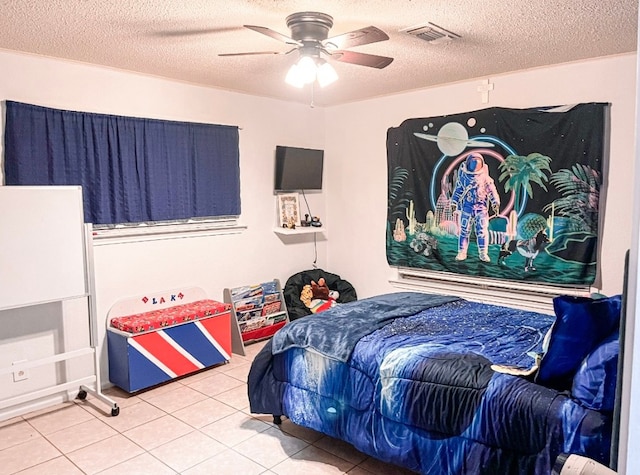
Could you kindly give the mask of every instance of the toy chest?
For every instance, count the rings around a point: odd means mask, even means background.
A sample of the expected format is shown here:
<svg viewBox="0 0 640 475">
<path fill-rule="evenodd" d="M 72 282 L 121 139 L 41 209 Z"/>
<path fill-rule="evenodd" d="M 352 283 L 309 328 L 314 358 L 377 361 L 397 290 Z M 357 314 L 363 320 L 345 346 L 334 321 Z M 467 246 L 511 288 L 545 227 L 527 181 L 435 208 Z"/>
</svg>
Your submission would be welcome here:
<svg viewBox="0 0 640 475">
<path fill-rule="evenodd" d="M 201 289 L 193 288 L 177 291 L 172 291 L 119 301 L 109 312 L 107 333 L 109 368 L 109 378 L 112 383 L 128 392 L 135 392 L 209 367 L 229 362 L 231 351 L 230 305 L 208 299 Z"/>
</svg>

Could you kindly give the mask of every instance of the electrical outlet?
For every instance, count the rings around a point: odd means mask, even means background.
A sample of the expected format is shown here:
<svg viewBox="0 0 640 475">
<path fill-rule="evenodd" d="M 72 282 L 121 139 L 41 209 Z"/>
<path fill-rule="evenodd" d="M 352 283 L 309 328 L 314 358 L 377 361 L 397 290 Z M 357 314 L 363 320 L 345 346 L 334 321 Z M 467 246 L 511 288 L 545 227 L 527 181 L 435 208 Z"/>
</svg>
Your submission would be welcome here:
<svg viewBox="0 0 640 475">
<path fill-rule="evenodd" d="M 17 382 L 29 379 L 29 373 L 27 369 L 21 369 L 13 372 L 13 378 L 14 382 Z M 18 361 L 11 363 L 14 365 L 22 363 L 24 363 L 28 360 L 20 360 L 22 361 Z"/>
</svg>

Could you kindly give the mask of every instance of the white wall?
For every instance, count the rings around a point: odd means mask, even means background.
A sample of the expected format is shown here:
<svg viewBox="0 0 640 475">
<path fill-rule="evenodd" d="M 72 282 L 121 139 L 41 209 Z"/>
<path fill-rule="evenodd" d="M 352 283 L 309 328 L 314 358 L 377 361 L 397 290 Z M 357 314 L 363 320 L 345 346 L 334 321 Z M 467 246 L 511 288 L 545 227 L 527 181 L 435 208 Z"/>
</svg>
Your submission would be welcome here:
<svg viewBox="0 0 640 475">
<path fill-rule="evenodd" d="M 10 100 L 63 109 L 142 117 L 232 125 L 240 126 L 241 222 L 248 228 L 240 234 L 196 237 L 155 241 L 95 246 L 96 299 L 100 341 L 104 340 L 107 312 L 117 299 L 153 292 L 194 285 L 203 287 L 211 298 L 222 300 L 224 288 L 256 283 L 274 278 L 284 281 L 294 273 L 311 267 L 315 256 L 312 235 L 291 238 L 280 237 L 273 232 L 276 220 L 276 205 L 273 190 L 274 156 L 276 144 L 316 148 L 324 148 L 324 110 L 307 106 L 200 87 L 146 76 L 46 58 L 0 51 L 0 97 L 0 101 Z M 62 309 L 53 305 L 42 312 L 42 308 L 1 312 L 2 325 L 15 325 L 10 338 L 0 338 L 0 368 L 16 362 L 15 348 L 25 348 L 19 359 L 34 359 L 42 356 L 43 341 L 59 350 L 63 341 L 70 347 L 83 344 L 88 330 L 65 325 L 63 337 L 57 330 L 41 323 L 42 319 L 59 322 Z M 30 381 L 15 383 L 9 374 L 0 379 L 0 400 L 37 385 L 35 375 Z M 308 195 L 313 214 L 324 217 L 325 202 L 322 192 Z M 326 266 L 326 241 L 321 234 L 317 244 L 319 266 Z M 69 369 L 74 375 L 90 372 L 92 365 L 89 359 Z M 106 343 L 101 350 L 103 380 L 107 380 Z M 4 130 L 4 112 L 0 120 L 0 130 Z"/>
<path fill-rule="evenodd" d="M 622 291 L 624 252 L 630 247 L 632 206 L 631 193 L 633 186 L 635 103 L 635 55 L 619 56 L 515 73 L 491 78 L 494 87 L 488 104 L 482 104 L 477 88 L 481 80 L 464 82 L 339 106 L 326 109 L 326 153 L 328 157 L 327 184 L 328 219 L 330 224 L 329 268 L 354 284 L 360 296 L 365 297 L 393 290 L 387 279 L 396 275 L 386 262 L 385 237 L 387 203 L 386 133 L 388 128 L 398 126 L 406 119 L 458 113 L 493 107 L 523 108 L 584 102 L 611 102 L 611 151 L 603 235 L 601 243 L 601 265 L 602 283 L 598 286 L 605 295 L 618 293 Z"/>
</svg>

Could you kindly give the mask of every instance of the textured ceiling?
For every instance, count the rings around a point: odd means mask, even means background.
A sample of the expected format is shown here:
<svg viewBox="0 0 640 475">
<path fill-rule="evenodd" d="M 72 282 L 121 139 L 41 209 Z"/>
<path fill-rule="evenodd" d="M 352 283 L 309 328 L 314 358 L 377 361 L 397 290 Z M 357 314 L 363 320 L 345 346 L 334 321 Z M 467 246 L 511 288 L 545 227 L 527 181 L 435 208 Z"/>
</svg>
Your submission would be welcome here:
<svg viewBox="0 0 640 475">
<path fill-rule="evenodd" d="M 101 0 L 1 0 L 0 48 L 102 65 L 209 86 L 286 100 L 328 106 L 446 83 L 495 75 L 507 72 L 615 54 L 636 51 L 638 0 L 329 0 L 325 1 L 265 0 Z M 298 54 L 218 57 L 219 53 L 259 51 L 288 51 L 290 46 L 241 26 L 245 24 L 265 26 L 290 37 L 285 19 L 289 14 L 302 11 L 319 11 L 333 16 L 334 22 L 329 37 L 373 25 L 390 35 L 387 41 L 355 47 L 351 51 L 394 57 L 394 61 L 384 70 L 331 61 L 341 79 L 324 89 L 307 87 L 300 91 L 284 83 L 284 76 Z M 399 31 L 425 22 L 432 22 L 462 37 L 444 44 L 432 44 Z"/>
</svg>

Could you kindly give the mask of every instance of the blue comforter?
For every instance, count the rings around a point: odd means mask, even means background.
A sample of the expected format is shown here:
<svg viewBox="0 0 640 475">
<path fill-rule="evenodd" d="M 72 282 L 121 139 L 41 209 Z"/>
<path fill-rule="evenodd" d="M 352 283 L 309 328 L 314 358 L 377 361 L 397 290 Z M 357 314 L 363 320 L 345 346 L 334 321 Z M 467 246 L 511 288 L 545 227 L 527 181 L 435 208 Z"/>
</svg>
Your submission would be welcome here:
<svg viewBox="0 0 640 475">
<path fill-rule="evenodd" d="M 252 412 L 285 415 L 295 423 L 349 442 L 364 453 L 424 474 L 549 474 L 556 456 L 562 452 L 581 453 L 606 462 L 610 437 L 610 415 L 583 408 L 566 394 L 534 384 L 524 378 L 493 372 L 491 363 L 524 367 L 533 365 L 532 354 L 540 350 L 541 342 L 554 317 L 536 313 L 422 294 L 402 293 L 378 297 L 342 305 L 338 309 L 297 320 L 281 329 L 255 359 L 249 377 L 249 395 Z M 346 324 L 350 314 L 355 316 L 353 324 Z"/>
<path fill-rule="evenodd" d="M 457 297 L 401 292 L 361 300 L 351 305 L 343 305 L 333 308 L 329 318 L 324 314 L 298 321 L 294 324 L 289 325 L 274 335 L 272 350 L 274 354 L 280 353 L 292 347 L 309 348 L 326 356 L 346 362 L 359 339 L 397 318 L 414 315 L 423 310 L 457 300 Z"/>
</svg>

